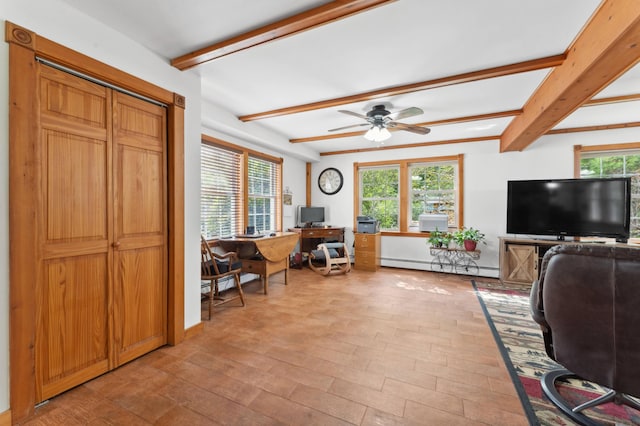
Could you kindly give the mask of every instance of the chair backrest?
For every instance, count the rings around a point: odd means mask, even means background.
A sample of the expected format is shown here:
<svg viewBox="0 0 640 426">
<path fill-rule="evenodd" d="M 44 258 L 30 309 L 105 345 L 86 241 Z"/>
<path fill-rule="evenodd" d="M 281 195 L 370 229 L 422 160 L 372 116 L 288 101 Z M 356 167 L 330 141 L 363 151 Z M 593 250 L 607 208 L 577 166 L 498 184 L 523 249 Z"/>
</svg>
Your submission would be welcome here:
<svg viewBox="0 0 640 426">
<path fill-rule="evenodd" d="M 219 270 L 212 251 L 207 241 L 203 235 L 201 235 L 201 277 L 209 277 L 221 275 Z"/>
<path fill-rule="evenodd" d="M 551 358 L 572 372 L 586 379 L 631 395 L 640 395 L 640 249 L 627 246 L 598 244 L 566 244 L 553 247 L 544 256 L 539 280 L 532 288 L 531 300 L 534 319 L 543 325 L 547 352 Z M 543 316 L 542 320 L 536 319 L 536 315 Z"/>
</svg>

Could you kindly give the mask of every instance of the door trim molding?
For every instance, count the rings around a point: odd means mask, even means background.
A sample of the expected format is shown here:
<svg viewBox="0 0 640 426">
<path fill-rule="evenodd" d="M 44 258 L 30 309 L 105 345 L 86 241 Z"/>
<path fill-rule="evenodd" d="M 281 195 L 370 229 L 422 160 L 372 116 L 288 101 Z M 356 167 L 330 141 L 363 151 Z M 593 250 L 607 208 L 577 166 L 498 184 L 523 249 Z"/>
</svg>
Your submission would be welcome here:
<svg viewBox="0 0 640 426">
<path fill-rule="evenodd" d="M 39 104 L 36 64 L 36 56 L 46 59 L 167 105 L 168 211 L 168 314 L 167 342 L 174 346 L 185 339 L 184 320 L 184 121 L 185 97 L 166 90 L 40 36 L 6 20 L 5 25 L 5 40 L 9 45 L 9 172 L 10 308 L 9 344 L 10 348 L 10 404 L 13 421 L 18 422 L 34 414 L 36 400 L 35 391 L 35 328 L 34 291 L 40 269 L 34 267 L 33 260 L 37 255 L 37 234 L 34 226 L 41 201 L 37 189 L 41 178 L 39 169 L 36 165 L 40 163 L 38 144 L 40 137 L 37 119 Z"/>
</svg>

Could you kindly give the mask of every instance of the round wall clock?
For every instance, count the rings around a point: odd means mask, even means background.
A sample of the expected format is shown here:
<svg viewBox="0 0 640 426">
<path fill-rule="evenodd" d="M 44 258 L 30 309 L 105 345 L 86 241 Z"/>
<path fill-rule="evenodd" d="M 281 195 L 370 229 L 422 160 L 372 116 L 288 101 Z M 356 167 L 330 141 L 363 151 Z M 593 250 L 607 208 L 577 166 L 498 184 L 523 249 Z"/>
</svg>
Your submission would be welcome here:
<svg viewBox="0 0 640 426">
<path fill-rule="evenodd" d="M 324 193 L 330 195 L 335 194 L 340 191 L 343 185 L 343 177 L 341 173 L 338 169 L 334 168 L 327 168 L 320 173 L 318 180 L 318 185 L 320 190 Z"/>
</svg>

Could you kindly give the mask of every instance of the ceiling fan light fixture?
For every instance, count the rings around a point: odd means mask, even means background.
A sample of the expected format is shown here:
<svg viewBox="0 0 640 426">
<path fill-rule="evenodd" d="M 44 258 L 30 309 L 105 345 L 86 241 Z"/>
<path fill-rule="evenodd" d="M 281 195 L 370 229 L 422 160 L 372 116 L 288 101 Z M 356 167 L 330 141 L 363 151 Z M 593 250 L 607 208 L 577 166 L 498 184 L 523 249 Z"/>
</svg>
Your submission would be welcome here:
<svg viewBox="0 0 640 426">
<path fill-rule="evenodd" d="M 391 137 L 391 134 L 387 128 L 376 125 L 374 125 L 366 132 L 364 136 L 366 140 L 377 142 L 385 141 Z"/>
</svg>

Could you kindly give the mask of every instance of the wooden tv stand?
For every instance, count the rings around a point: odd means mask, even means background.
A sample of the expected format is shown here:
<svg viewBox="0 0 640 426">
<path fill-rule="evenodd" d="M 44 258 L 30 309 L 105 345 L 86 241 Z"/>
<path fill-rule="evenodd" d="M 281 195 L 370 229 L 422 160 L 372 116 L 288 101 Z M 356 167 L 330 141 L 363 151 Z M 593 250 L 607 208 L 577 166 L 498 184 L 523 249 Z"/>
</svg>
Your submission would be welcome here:
<svg viewBox="0 0 640 426">
<path fill-rule="evenodd" d="M 578 243 L 583 244 L 589 244 L 589 241 L 570 241 L 546 239 L 500 237 L 499 251 L 500 279 L 503 283 L 518 284 L 528 287 L 530 287 L 534 281 L 538 279 L 539 273 L 544 255 L 550 248 L 557 245 Z M 601 244 L 594 242 L 590 242 L 594 244 Z"/>
<path fill-rule="evenodd" d="M 520 284 L 524 286 L 530 287 L 533 281 L 537 280 L 543 256 L 551 247 L 559 244 L 574 243 L 574 241 L 553 240 L 526 238 L 513 238 L 501 237 L 499 248 L 500 281 L 511 284 Z"/>
</svg>

